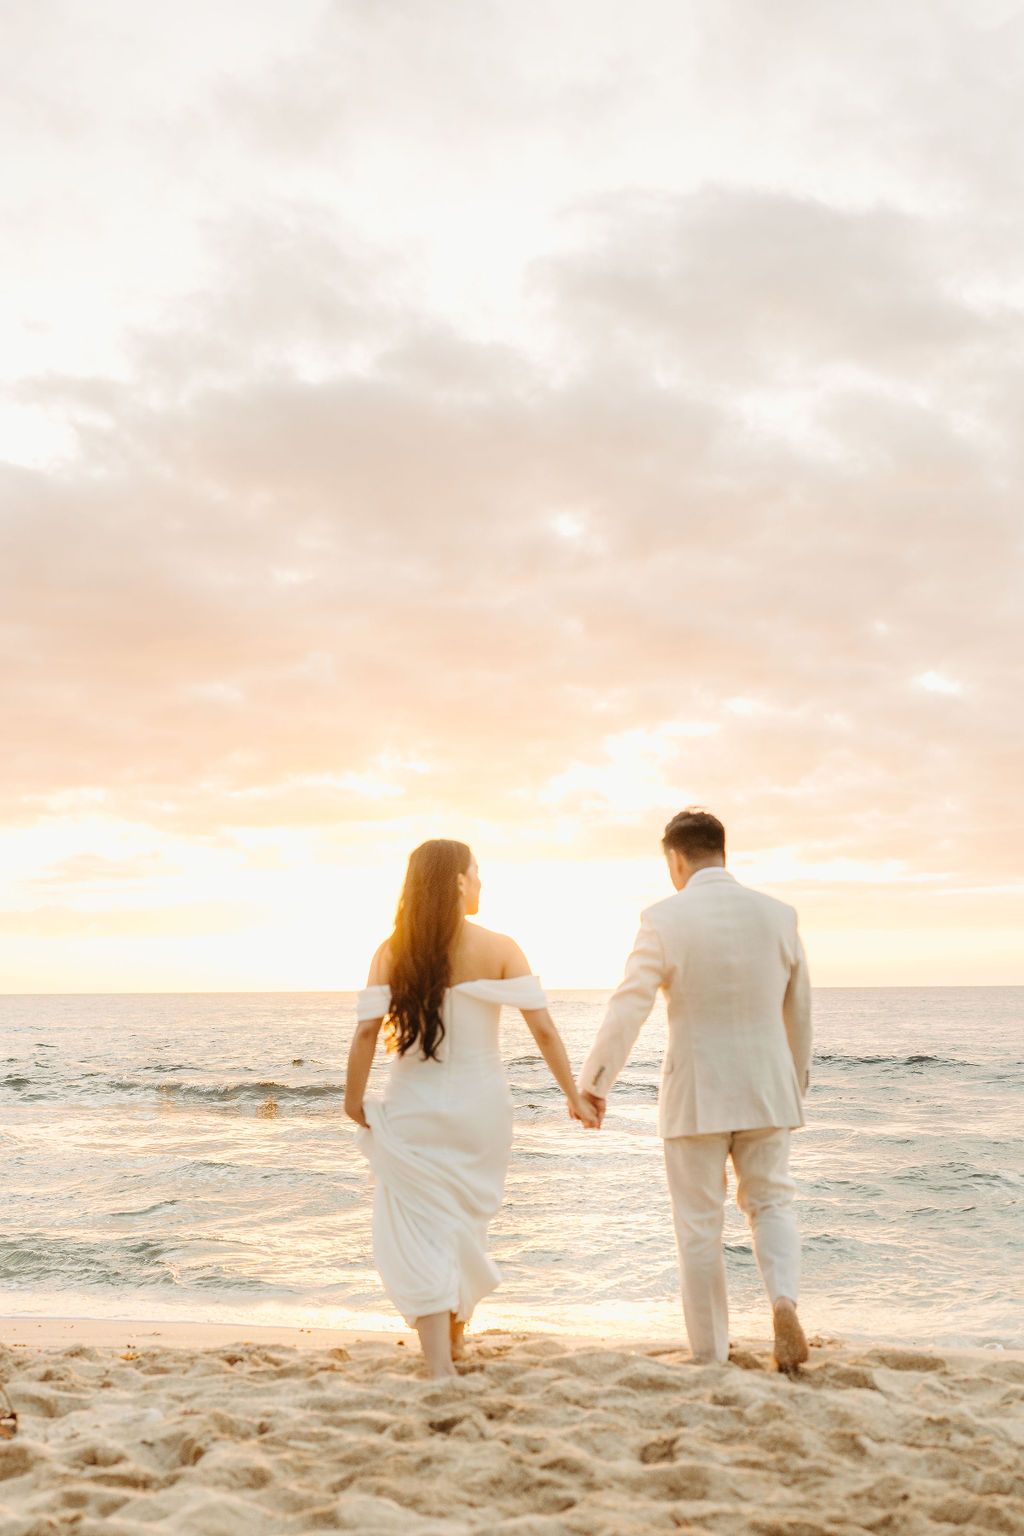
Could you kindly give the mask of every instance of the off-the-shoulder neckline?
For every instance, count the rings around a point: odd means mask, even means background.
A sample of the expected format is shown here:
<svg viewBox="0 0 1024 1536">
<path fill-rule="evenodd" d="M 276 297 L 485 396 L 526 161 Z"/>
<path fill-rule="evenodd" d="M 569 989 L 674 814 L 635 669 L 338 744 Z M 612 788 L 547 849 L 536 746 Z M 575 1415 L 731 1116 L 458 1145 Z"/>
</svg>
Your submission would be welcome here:
<svg viewBox="0 0 1024 1536">
<path fill-rule="evenodd" d="M 473 980 L 452 984 L 448 990 L 454 990 L 462 987 L 479 985 L 485 983 L 491 985 L 505 985 L 528 980 L 535 980 L 539 981 L 539 977 L 532 973 L 527 973 L 520 976 L 505 978 L 497 978 L 481 977 Z"/>
<path fill-rule="evenodd" d="M 463 987 L 478 986 L 482 984 L 493 985 L 507 985 L 528 980 L 540 981 L 536 973 L 527 973 L 520 976 L 505 978 L 497 978 L 481 977 L 450 985 L 447 990 L 456 990 Z M 389 983 L 385 982 L 366 986 L 363 990 L 369 991 L 376 987 L 389 987 Z"/>
</svg>

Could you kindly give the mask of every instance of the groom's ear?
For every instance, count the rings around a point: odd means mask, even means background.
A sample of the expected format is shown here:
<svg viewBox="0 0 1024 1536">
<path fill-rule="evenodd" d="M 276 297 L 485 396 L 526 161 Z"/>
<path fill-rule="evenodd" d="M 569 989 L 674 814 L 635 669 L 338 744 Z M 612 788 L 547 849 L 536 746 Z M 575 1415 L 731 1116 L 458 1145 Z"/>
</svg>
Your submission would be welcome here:
<svg viewBox="0 0 1024 1536">
<path fill-rule="evenodd" d="M 664 851 L 669 874 L 673 886 L 678 890 L 685 882 L 683 878 L 685 871 L 682 866 L 682 859 L 677 849 L 669 848 Z"/>
</svg>

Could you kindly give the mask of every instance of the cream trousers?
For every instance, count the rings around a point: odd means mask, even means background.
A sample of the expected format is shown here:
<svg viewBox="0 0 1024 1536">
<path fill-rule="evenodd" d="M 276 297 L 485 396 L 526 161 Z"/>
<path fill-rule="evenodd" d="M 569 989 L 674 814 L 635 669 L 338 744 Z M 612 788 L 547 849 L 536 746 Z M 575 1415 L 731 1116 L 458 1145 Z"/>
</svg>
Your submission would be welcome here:
<svg viewBox="0 0 1024 1536">
<path fill-rule="evenodd" d="M 726 1162 L 731 1155 L 737 1179 L 737 1204 L 748 1219 L 758 1267 L 771 1303 L 783 1295 L 796 1303 L 800 1269 L 800 1238 L 793 1204 L 795 1186 L 788 1172 L 790 1129 L 770 1127 L 743 1131 L 665 1139 L 664 1151 L 680 1265 L 683 1311 L 691 1349 L 695 1359 L 726 1361 L 729 1345 L 727 1286 L 722 1237 L 727 1189 Z"/>
</svg>

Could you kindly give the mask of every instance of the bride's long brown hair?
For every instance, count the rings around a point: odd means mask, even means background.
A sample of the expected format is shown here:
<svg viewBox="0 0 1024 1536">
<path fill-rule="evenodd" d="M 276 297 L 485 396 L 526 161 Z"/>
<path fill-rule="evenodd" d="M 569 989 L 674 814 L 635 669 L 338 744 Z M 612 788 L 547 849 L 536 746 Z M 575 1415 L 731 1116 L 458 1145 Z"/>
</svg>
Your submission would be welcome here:
<svg viewBox="0 0 1024 1536">
<path fill-rule="evenodd" d="M 470 848 L 460 841 L 436 838 L 423 843 L 411 853 L 390 942 L 389 978 L 392 999 L 387 1019 L 392 1045 L 400 1055 L 419 1045 L 425 1059 L 437 1059 L 437 1050 L 445 1034 L 442 1013 L 444 992 L 450 983 L 452 947 L 463 916 L 457 875 L 468 873 L 472 857 Z"/>
</svg>

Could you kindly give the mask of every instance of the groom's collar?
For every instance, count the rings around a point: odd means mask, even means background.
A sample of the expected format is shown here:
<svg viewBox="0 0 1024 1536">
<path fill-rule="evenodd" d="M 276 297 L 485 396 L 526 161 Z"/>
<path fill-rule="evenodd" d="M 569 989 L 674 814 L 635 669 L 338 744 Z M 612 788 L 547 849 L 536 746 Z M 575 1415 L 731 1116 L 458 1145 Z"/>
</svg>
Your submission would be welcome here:
<svg viewBox="0 0 1024 1536">
<path fill-rule="evenodd" d="M 727 881 L 734 882 L 735 877 L 724 867 L 716 866 L 709 866 L 695 871 L 690 877 L 684 889 L 690 889 L 696 882 L 707 883 L 715 881 Z"/>
</svg>

